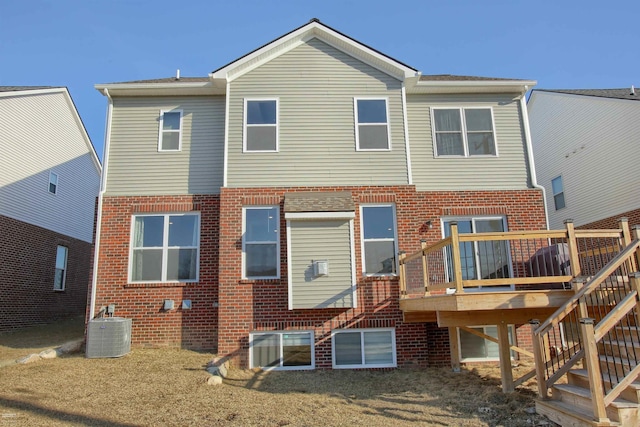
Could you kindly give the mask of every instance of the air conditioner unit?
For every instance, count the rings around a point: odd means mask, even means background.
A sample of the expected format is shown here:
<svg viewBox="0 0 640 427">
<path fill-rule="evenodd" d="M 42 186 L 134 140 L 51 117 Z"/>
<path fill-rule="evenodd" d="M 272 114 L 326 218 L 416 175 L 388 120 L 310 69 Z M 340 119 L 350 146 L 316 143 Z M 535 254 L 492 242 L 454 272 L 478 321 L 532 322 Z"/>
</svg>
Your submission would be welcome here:
<svg viewBox="0 0 640 427">
<path fill-rule="evenodd" d="M 87 334 L 86 358 L 99 358 L 120 357 L 130 352 L 131 338 L 131 327 L 132 323 L 131 319 L 115 317 L 111 318 L 102 318 L 90 320 L 88 325 Z"/>
</svg>

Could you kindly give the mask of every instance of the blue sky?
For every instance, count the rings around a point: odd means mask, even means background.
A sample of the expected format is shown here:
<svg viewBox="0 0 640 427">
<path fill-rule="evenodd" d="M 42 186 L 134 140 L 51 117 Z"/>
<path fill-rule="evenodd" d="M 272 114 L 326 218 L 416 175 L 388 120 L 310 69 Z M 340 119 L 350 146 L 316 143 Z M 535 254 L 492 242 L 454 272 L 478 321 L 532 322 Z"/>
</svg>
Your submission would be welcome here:
<svg viewBox="0 0 640 427">
<path fill-rule="evenodd" d="M 427 74 L 457 74 L 532 79 L 539 81 L 537 88 L 612 88 L 638 86 L 640 29 L 637 24 L 637 1 L 524 1 L 490 0 L 431 1 L 325 0 L 321 1 L 287 0 L 200 1 L 72 0 L 0 0 L 0 85 L 48 85 L 68 87 L 98 154 L 102 158 L 106 99 L 93 88 L 93 84 L 174 76 L 179 67 L 182 76 L 205 76 L 211 71 L 317 17 L 324 23 Z"/>
</svg>

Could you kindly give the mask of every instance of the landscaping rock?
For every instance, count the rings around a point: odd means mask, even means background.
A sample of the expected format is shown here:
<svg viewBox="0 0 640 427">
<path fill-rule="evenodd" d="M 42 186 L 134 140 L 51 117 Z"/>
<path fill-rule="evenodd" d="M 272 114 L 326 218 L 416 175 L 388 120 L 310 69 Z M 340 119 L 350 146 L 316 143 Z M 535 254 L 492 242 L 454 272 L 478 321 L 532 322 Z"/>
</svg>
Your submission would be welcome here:
<svg viewBox="0 0 640 427">
<path fill-rule="evenodd" d="M 54 349 L 48 349 L 39 353 L 39 357 L 43 359 L 52 359 L 58 357 L 58 352 Z"/>
<path fill-rule="evenodd" d="M 41 357 L 37 354 L 34 353 L 16 360 L 16 363 L 21 364 L 26 364 L 34 362 L 41 360 Z"/>
<path fill-rule="evenodd" d="M 217 375 L 211 375 L 207 380 L 207 384 L 210 385 L 219 385 L 223 384 L 223 378 Z"/>
<path fill-rule="evenodd" d="M 64 354 L 80 352 L 84 343 L 84 339 L 82 337 L 81 339 L 70 341 L 64 344 L 58 348 L 58 353 L 60 354 Z"/>
<path fill-rule="evenodd" d="M 224 378 L 228 376 L 228 363 L 225 358 L 221 357 L 216 357 L 207 365 L 206 371 L 214 375 L 218 375 Z"/>
</svg>

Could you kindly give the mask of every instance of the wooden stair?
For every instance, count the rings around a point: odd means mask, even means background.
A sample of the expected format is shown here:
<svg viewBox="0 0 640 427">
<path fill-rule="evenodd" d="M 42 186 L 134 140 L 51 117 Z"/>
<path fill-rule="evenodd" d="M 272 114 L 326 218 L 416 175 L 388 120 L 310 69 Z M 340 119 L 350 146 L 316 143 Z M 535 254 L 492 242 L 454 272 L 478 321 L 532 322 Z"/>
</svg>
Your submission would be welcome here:
<svg viewBox="0 0 640 427">
<path fill-rule="evenodd" d="M 536 411 L 562 426 L 580 427 L 585 426 L 610 426 L 633 427 L 640 426 L 640 380 L 636 377 L 606 409 L 608 420 L 595 421 L 593 414 L 593 400 L 590 390 L 588 372 L 584 369 L 572 369 L 566 374 L 567 384 L 554 384 L 551 389 L 551 399 L 537 400 Z M 634 326 L 616 327 L 616 340 L 609 340 L 603 339 L 598 346 L 598 354 L 602 371 L 603 383 L 608 391 L 619 382 L 605 372 L 629 372 L 640 360 L 640 343 L 633 341 L 632 336 L 636 341 L 640 331 Z"/>
</svg>

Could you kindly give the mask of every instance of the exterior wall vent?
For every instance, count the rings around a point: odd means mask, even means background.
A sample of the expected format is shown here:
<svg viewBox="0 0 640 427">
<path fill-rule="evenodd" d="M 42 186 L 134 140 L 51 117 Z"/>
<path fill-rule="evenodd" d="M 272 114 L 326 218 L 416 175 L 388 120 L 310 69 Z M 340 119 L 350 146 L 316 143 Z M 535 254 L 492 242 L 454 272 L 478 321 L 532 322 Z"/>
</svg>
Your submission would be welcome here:
<svg viewBox="0 0 640 427">
<path fill-rule="evenodd" d="M 131 327 L 132 323 L 131 319 L 115 317 L 111 318 L 102 318 L 90 320 L 88 326 L 87 335 L 86 358 L 99 358 L 120 357 L 130 352 L 131 338 Z"/>
<path fill-rule="evenodd" d="M 328 261 L 326 260 L 317 260 L 313 262 L 314 274 L 314 276 L 328 276 Z"/>
</svg>

